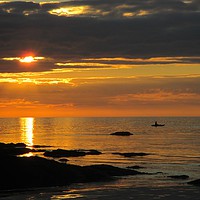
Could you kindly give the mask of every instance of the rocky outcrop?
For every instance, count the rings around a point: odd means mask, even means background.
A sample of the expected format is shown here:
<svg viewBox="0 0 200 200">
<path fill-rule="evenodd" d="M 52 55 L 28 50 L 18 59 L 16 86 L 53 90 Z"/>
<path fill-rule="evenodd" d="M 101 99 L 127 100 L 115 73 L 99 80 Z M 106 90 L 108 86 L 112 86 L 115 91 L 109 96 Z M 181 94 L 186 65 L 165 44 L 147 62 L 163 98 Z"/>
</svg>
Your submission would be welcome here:
<svg viewBox="0 0 200 200">
<path fill-rule="evenodd" d="M 126 168 L 131 169 L 143 169 L 144 167 L 136 165 L 132 166 L 129 166 Z"/>
<path fill-rule="evenodd" d="M 81 183 L 95 181 L 103 181 L 112 180 L 115 176 L 119 176 L 143 174 L 134 170 L 120 168 L 108 165 L 101 165 L 81 166 L 65 164 L 67 160 L 62 160 L 59 162 L 52 160 L 35 156 L 33 157 L 19 157 L 15 156 L 20 154 L 16 152 L 16 148 L 23 149 L 27 147 L 23 145 L 6 144 L 0 143 L 0 158 L 1 162 L 0 167 L 0 178 L 1 182 L 0 186 L 0 190 L 5 190 L 27 188 L 39 187 L 60 186 L 65 186 L 74 183 Z M 101 153 L 95 150 L 86 150 L 86 152 L 80 151 L 85 154 L 95 155 Z M 75 152 L 70 152 L 73 157 Z M 63 153 L 61 150 L 59 153 Z M 19 151 L 22 152 L 22 150 Z M 63 152 L 66 153 L 66 151 Z"/>
<path fill-rule="evenodd" d="M 134 170 L 131 170 L 119 168 L 108 165 L 101 165 L 83 166 L 85 167 L 79 166 L 66 164 L 43 158 L 39 157 L 22 157 L 8 156 L 6 157 L 1 157 L 0 174 L 1 179 L 0 190 L 37 187 L 57 186 L 61 186 L 68 185 L 74 183 L 79 183 L 95 181 L 103 181 L 112 180 L 113 176 L 136 175 L 141 173 Z"/>
<path fill-rule="evenodd" d="M 98 155 L 102 153 L 96 150 L 72 150 L 56 149 L 58 150 L 46 151 L 45 150 L 44 156 L 49 157 L 57 158 L 62 157 L 77 157 L 89 155 Z"/>
<path fill-rule="evenodd" d="M 175 179 L 180 179 L 184 180 L 185 179 L 189 179 L 189 176 L 187 175 L 174 175 L 170 176 L 167 176 L 167 177 Z"/>
<path fill-rule="evenodd" d="M 134 135 L 132 133 L 128 132 L 113 132 L 115 133 L 111 133 L 110 135 L 123 136 L 127 136 Z"/>
<path fill-rule="evenodd" d="M 111 153 L 115 155 L 120 155 L 126 157 L 131 157 L 142 156 L 146 156 L 150 154 L 141 152 L 137 153 L 119 153 L 115 152 L 117 153 Z"/>
<path fill-rule="evenodd" d="M 122 168 L 115 167 L 110 165 L 106 165 L 102 164 L 103 165 L 97 165 L 85 166 L 84 168 L 90 171 L 91 170 L 99 171 L 102 172 L 108 176 L 119 176 L 134 175 L 143 174 L 143 173 L 133 170 L 126 169 Z"/>
<path fill-rule="evenodd" d="M 53 146 L 43 145 L 34 145 L 31 147 L 36 148 L 48 148 Z"/>
<path fill-rule="evenodd" d="M 0 143 L 0 156 L 5 156 L 20 155 L 27 153 L 32 152 L 32 150 L 28 148 L 26 148 L 26 145 L 22 143 L 13 144 L 13 143 L 6 144 L 2 143 Z"/>
</svg>

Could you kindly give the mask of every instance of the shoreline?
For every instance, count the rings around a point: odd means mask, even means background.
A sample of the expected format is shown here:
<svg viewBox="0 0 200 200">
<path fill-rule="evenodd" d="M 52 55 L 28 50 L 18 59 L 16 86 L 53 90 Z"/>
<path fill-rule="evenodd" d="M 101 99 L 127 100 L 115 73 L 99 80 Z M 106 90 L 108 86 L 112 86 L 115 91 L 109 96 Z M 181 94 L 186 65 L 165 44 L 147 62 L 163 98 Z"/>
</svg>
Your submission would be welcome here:
<svg viewBox="0 0 200 200">
<path fill-rule="evenodd" d="M 131 169 L 120 168 L 109 165 L 97 165 L 81 166 L 68 164 L 45 158 L 35 156 L 31 157 L 17 157 L 28 152 L 26 144 L 21 143 L 15 144 L 11 143 L 11 144 L 0 143 L 0 157 L 1 161 L 0 170 L 1 183 L 0 192 L 0 198 L 13 199 L 19 199 L 32 196 L 38 197 L 38 191 L 41 191 L 47 198 L 52 197 L 70 199 L 85 199 L 92 200 L 95 195 L 95 199 L 100 199 L 109 200 L 113 198 L 117 200 L 120 199 L 128 199 L 135 198 L 146 199 L 144 198 L 158 199 L 158 197 L 171 200 L 176 199 L 181 200 L 198 199 L 200 194 L 199 179 L 195 180 L 197 184 L 187 184 L 192 183 L 186 180 L 183 184 L 178 183 L 173 185 L 166 184 L 167 180 L 164 175 L 160 175 L 163 179 L 150 185 L 144 185 L 145 181 L 150 180 L 154 181 L 155 174 L 144 173 Z M 176 176 L 171 179 L 171 183 L 175 183 L 185 176 Z"/>
<path fill-rule="evenodd" d="M 143 174 L 143 173 L 130 169 L 125 169 L 103 164 L 99 165 L 80 166 L 68 164 L 36 156 L 26 157 L 17 157 L 20 155 L 27 153 L 30 149 L 27 148 L 25 144 L 22 143 L 14 144 L 13 143 L 9 144 L 0 143 L 0 157 L 1 161 L 0 170 L 0 175 L 2 184 L 0 186 L 0 190 L 4 190 L 15 189 L 40 187 L 57 186 L 67 186 L 74 183 L 80 183 L 95 182 L 112 180 L 116 176 L 122 176 Z M 73 151 L 73 155 L 77 157 L 76 152 Z"/>
<path fill-rule="evenodd" d="M 5 191 L 0 191 L 0 199 L 9 200 L 16 199 L 14 200 L 28 199 L 32 198 L 37 199 L 70 199 L 93 200 L 113 200 L 111 199 L 119 200 L 124 199 L 122 200 L 138 199 L 143 200 L 150 199 L 179 200 L 198 200 L 200 192 L 199 187 L 185 185 L 179 186 L 162 186 L 154 187 L 156 186 L 148 187 L 141 186 L 137 187 L 116 187 L 115 182 L 93 182 L 91 183 L 73 184 L 69 186 L 51 187 L 34 188 L 30 189 Z"/>
</svg>

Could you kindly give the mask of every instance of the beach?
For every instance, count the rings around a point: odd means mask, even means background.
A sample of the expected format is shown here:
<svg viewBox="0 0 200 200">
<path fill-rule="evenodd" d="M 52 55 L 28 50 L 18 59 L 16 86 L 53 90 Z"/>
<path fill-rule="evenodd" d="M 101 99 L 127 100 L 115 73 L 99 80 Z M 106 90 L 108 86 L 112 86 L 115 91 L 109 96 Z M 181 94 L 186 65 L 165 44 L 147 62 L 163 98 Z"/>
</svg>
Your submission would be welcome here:
<svg viewBox="0 0 200 200">
<path fill-rule="evenodd" d="M 195 200 L 199 199 L 200 189 L 199 187 L 192 186 L 188 185 L 170 186 L 158 186 L 160 185 L 154 186 L 135 186 L 135 184 L 127 186 L 121 184 L 124 182 L 127 182 L 126 178 L 121 178 L 115 182 L 110 182 L 83 184 L 79 184 L 73 185 L 69 187 L 56 187 L 33 189 L 17 191 L 9 191 L 1 193 L 0 196 L 1 199 L 9 200 L 14 199 L 18 200 L 27 199 L 50 199 L 54 200 L 63 199 L 75 199 L 92 200 L 96 199 L 99 200 L 101 199 L 110 200 L 114 199 L 119 200 L 123 199 L 127 200 L 132 199 L 151 199 L 180 200 L 184 199 L 185 200 L 189 200 L 193 199 Z M 120 184 L 120 187 L 116 185 L 116 184 Z"/>
</svg>

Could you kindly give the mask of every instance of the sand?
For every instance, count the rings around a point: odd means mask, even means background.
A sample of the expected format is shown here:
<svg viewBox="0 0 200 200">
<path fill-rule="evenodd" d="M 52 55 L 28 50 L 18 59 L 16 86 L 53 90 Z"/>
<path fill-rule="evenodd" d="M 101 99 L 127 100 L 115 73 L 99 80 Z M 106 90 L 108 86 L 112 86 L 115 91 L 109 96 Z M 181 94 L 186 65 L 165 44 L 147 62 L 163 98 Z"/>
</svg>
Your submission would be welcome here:
<svg viewBox="0 0 200 200">
<path fill-rule="evenodd" d="M 168 200 L 195 200 L 199 199 L 200 193 L 200 187 L 193 186 L 185 184 L 177 186 L 155 186 L 153 183 L 153 186 L 135 186 L 131 187 L 123 184 L 119 185 L 122 180 L 123 183 L 123 178 L 115 182 L 108 182 L 77 184 L 75 184 L 69 187 L 55 187 L 35 189 L 30 190 L 12 191 L 5 192 L 0 194 L 0 199 L 9 200 L 16 199 L 14 200 L 34 199 L 41 200 L 50 199 L 54 200 L 61 199 L 69 199 L 92 200 L 128 200 L 132 199 L 137 200 L 155 200 L 159 199 Z"/>
</svg>

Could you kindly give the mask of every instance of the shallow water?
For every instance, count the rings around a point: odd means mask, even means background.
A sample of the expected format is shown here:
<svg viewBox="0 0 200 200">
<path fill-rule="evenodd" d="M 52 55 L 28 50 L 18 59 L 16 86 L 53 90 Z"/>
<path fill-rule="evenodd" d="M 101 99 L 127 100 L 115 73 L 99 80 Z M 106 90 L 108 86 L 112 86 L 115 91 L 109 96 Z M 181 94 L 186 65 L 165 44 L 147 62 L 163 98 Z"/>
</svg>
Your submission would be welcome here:
<svg viewBox="0 0 200 200">
<path fill-rule="evenodd" d="M 159 186 L 161 185 L 153 186 L 155 185 L 149 187 L 140 185 L 138 186 L 132 185 L 131 182 L 133 182 L 134 178 L 127 181 L 122 178 L 114 183 L 113 182 L 101 183 L 79 184 L 73 185 L 69 187 L 40 188 L 32 190 L 16 191 L 0 193 L 0 199 L 9 200 L 15 199 L 16 200 L 62 200 L 66 199 L 95 200 L 127 200 L 133 199 L 144 200 L 148 199 L 149 200 L 163 199 L 166 200 L 199 200 L 200 190 L 198 187 L 182 185 L 180 186 Z M 127 182 L 129 183 L 127 186 Z"/>
<path fill-rule="evenodd" d="M 142 167 L 139 171 L 147 172 L 151 173 L 162 172 L 157 174 L 140 177 L 122 178 L 124 187 L 117 182 L 111 184 L 116 190 L 116 187 L 123 189 L 122 190 L 138 186 L 145 187 L 151 187 L 153 182 L 155 186 L 165 186 L 163 187 L 179 186 L 189 180 L 174 180 L 166 177 L 170 175 L 180 175 L 184 174 L 190 176 L 189 181 L 200 177 L 199 171 L 200 167 L 200 117 L 164 117 L 160 118 L 152 117 L 134 117 L 132 118 L 0 118 L 0 142 L 11 143 L 23 142 L 30 146 L 37 145 L 44 145 L 51 146 L 46 149 L 55 149 L 59 148 L 68 149 L 95 149 L 100 151 L 104 154 L 92 156 L 69 158 L 69 163 L 81 165 L 100 164 L 110 164 L 115 166 L 124 167 L 138 165 Z M 113 155 L 114 152 L 141 152 L 148 153 L 150 155 L 128 158 L 118 155 Z M 109 135 L 116 131 L 131 131 L 133 135 L 127 137 Z M 156 121 L 166 125 L 162 127 L 154 127 L 150 126 Z M 75 199 L 82 198 L 75 195 L 64 199 L 74 198 Z M 51 199 L 57 198 L 51 192 Z M 94 191 L 98 192 L 95 185 L 93 185 Z M 93 199 L 99 199 L 98 195 Z M 103 188 L 105 183 L 99 187 Z"/>
</svg>

